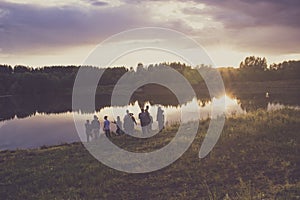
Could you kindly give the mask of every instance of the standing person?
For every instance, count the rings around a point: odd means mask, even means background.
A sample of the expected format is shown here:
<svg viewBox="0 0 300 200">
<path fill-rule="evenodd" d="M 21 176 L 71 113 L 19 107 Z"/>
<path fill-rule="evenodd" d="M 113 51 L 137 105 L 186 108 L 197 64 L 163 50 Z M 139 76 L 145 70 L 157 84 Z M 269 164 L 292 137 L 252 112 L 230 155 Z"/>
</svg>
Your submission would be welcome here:
<svg viewBox="0 0 300 200">
<path fill-rule="evenodd" d="M 97 116 L 95 115 L 94 114 L 94 118 L 92 122 L 91 121 L 92 131 L 96 139 L 100 136 L 100 123 Z"/>
<path fill-rule="evenodd" d="M 90 139 L 89 140 L 90 136 L 92 136 L 92 128 L 91 124 L 89 120 L 86 120 L 85 127 L 87 139 L 87 143 L 88 141 L 89 143 Z"/>
<path fill-rule="evenodd" d="M 110 121 L 109 121 L 107 116 L 104 116 L 104 123 L 103 130 L 105 133 L 106 137 L 110 138 L 111 137 L 110 132 Z"/>
<path fill-rule="evenodd" d="M 158 107 L 156 120 L 158 121 L 158 128 L 160 132 L 164 127 L 164 111 L 160 108 L 162 107 Z"/>
<path fill-rule="evenodd" d="M 147 134 L 148 133 L 147 120 L 147 115 L 143 107 L 141 110 L 141 113 L 139 113 L 139 118 L 142 129 L 143 134 Z"/>
<path fill-rule="evenodd" d="M 124 117 L 124 129 L 126 134 L 130 134 L 130 115 L 129 110 L 126 110 L 126 115 Z"/>
<path fill-rule="evenodd" d="M 153 119 L 149 112 L 149 107 L 147 104 L 145 111 L 146 115 L 144 116 L 146 116 L 145 119 L 147 121 L 145 121 L 148 131 L 149 132 L 153 131 L 152 130 Z"/>
<path fill-rule="evenodd" d="M 134 132 L 134 126 L 137 124 L 135 119 L 132 112 L 131 114 L 128 109 L 127 111 L 126 109 L 126 115 L 124 117 L 124 127 L 125 133 L 130 135 L 131 134 Z"/>
<path fill-rule="evenodd" d="M 153 119 L 153 118 L 150 114 L 150 122 L 148 126 L 148 131 L 151 132 L 152 131 Z"/>
</svg>

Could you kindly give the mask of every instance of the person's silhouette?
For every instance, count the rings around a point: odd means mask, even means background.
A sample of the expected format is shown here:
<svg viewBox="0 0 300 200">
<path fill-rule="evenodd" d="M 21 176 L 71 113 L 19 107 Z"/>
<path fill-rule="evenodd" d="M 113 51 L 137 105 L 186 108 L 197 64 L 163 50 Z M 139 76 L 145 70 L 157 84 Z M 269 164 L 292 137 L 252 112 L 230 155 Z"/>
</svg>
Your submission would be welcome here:
<svg viewBox="0 0 300 200">
<path fill-rule="evenodd" d="M 129 110 L 126 110 L 126 115 L 124 117 L 124 129 L 126 134 L 130 134 L 130 119 Z"/>
<path fill-rule="evenodd" d="M 119 136 L 120 135 L 124 134 L 123 130 L 122 129 L 122 124 L 123 126 L 121 119 L 120 121 L 120 116 L 117 116 L 117 121 L 112 122 L 116 124 L 116 129 L 117 127 L 116 132 Z"/>
<path fill-rule="evenodd" d="M 86 132 L 87 142 L 91 141 L 90 140 L 91 135 L 92 137 L 92 126 L 89 120 L 86 120 L 85 127 Z"/>
<path fill-rule="evenodd" d="M 147 131 L 149 132 L 152 131 L 153 117 L 150 115 L 149 110 L 149 106 L 147 105 L 145 110 L 146 116 L 145 120 L 147 120 L 145 122 L 147 127 Z"/>
<path fill-rule="evenodd" d="M 147 134 L 148 132 L 148 127 L 149 123 L 148 122 L 148 118 L 147 114 L 143 108 L 141 109 L 141 113 L 139 113 L 139 118 L 143 134 Z"/>
<path fill-rule="evenodd" d="M 124 129 L 126 134 L 132 134 L 134 131 L 134 126 L 137 124 L 135 119 L 132 112 L 131 114 L 128 109 L 127 111 L 126 109 L 126 114 L 124 118 Z"/>
<path fill-rule="evenodd" d="M 164 119 L 165 121 L 164 116 L 164 111 L 160 108 L 162 107 L 158 107 L 157 114 L 158 128 L 160 132 L 164 127 Z"/>
<path fill-rule="evenodd" d="M 94 114 L 94 118 L 92 122 L 91 121 L 92 131 L 96 139 L 100 136 L 100 123 L 97 116 L 95 115 Z"/>
<path fill-rule="evenodd" d="M 109 121 L 107 116 L 104 116 L 104 121 L 103 130 L 105 133 L 106 137 L 110 138 L 111 137 L 110 130 L 110 121 Z"/>
</svg>

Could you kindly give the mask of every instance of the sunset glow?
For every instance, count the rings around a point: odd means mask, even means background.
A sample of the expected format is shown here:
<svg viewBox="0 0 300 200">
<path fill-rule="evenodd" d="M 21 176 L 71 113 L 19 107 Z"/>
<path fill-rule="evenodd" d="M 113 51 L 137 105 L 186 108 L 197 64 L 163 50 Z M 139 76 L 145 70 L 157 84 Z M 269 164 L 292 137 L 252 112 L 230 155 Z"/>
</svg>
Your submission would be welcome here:
<svg viewBox="0 0 300 200">
<path fill-rule="evenodd" d="M 222 67 L 227 66 L 238 67 L 239 63 L 247 56 L 252 55 L 266 57 L 269 64 L 281 62 L 285 60 L 296 60 L 300 57 L 299 44 L 300 29 L 297 20 L 300 15 L 296 4 L 265 0 L 260 2 L 232 1 L 221 2 L 217 1 L 192 1 L 186 2 L 174 0 L 170 1 L 128 1 L 124 0 L 104 1 L 92 0 L 70 1 L 60 1 L 54 0 L 50 1 L 28 0 L 24 1 L 16 0 L 8 0 L 0 3 L 0 55 L 1 63 L 13 65 L 19 64 L 36 67 L 47 65 L 68 65 L 72 64 L 80 65 L 89 54 L 97 45 L 110 36 L 129 29 L 150 26 L 169 28 L 181 32 L 194 39 L 206 50 L 216 65 Z M 145 53 L 138 62 L 153 63 L 163 62 L 161 58 L 150 58 Z M 135 59 L 129 57 L 123 59 L 120 65 L 133 66 L 137 65 Z M 176 58 L 171 61 L 181 61 Z M 280 14 L 289 12 L 289 15 Z M 278 10 L 283 11 L 276 14 Z"/>
</svg>

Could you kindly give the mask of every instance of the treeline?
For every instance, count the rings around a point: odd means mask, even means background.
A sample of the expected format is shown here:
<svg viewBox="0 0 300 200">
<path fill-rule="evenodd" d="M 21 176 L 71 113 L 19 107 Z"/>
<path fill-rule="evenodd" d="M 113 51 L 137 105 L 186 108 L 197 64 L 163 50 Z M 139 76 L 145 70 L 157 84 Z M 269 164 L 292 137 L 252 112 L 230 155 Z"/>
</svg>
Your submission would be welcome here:
<svg viewBox="0 0 300 200">
<path fill-rule="evenodd" d="M 38 68 L 34 68 L 18 65 L 13 67 L 9 65 L 0 65 L 0 95 L 29 94 L 49 94 L 53 93 L 68 94 L 72 93 L 73 84 L 80 66 L 55 66 Z M 230 67 L 224 68 L 218 68 L 225 83 L 256 81 L 265 81 L 286 80 L 299 79 L 300 69 L 300 61 L 287 61 L 277 64 L 272 64 L 268 66 L 265 58 L 251 56 L 248 57 L 241 63 L 239 68 L 234 68 Z M 84 66 L 92 70 L 103 70 L 104 73 L 99 82 L 99 85 L 104 86 L 108 86 L 115 85 L 122 76 L 127 72 L 137 77 L 144 78 L 140 76 L 148 72 L 158 70 L 162 67 L 168 66 L 176 70 L 187 78 L 193 86 L 194 85 L 203 84 L 203 80 L 197 70 L 201 70 L 203 72 L 214 69 L 204 65 L 193 68 L 184 64 L 178 63 L 161 63 L 163 64 L 150 65 L 146 67 L 141 64 L 137 66 L 136 71 L 132 68 L 118 67 L 104 69 L 88 66 Z"/>
<path fill-rule="evenodd" d="M 67 90 L 73 86 L 74 78 L 79 68 L 75 66 L 58 66 L 38 68 L 36 69 L 30 67 L 22 66 L 18 65 L 13 68 L 8 65 L 0 65 L 0 94 L 36 94 L 43 93 L 62 92 Z"/>
<path fill-rule="evenodd" d="M 241 61 L 239 68 L 234 68 L 230 67 L 226 68 L 219 68 L 219 70 L 225 83 L 232 82 L 258 81 L 260 82 L 263 81 L 289 80 L 299 79 L 300 69 L 300 61 L 285 61 L 281 63 L 275 64 L 267 65 L 267 62 L 265 58 L 255 57 L 256 56 L 251 56 L 246 58 L 242 63 Z"/>
<path fill-rule="evenodd" d="M 55 93 L 66 94 L 70 94 L 72 90 L 76 76 L 80 66 L 55 66 L 38 68 L 34 68 L 23 66 L 18 65 L 12 68 L 11 66 L 7 65 L 0 65 L 0 94 L 39 94 L 48 94 Z M 105 70 L 102 78 L 98 84 L 105 85 L 112 85 L 116 83 L 122 75 L 128 71 L 125 67 L 120 67 L 116 68 L 110 68 Z M 100 69 L 93 67 L 85 66 L 93 70 L 100 70 Z"/>
</svg>

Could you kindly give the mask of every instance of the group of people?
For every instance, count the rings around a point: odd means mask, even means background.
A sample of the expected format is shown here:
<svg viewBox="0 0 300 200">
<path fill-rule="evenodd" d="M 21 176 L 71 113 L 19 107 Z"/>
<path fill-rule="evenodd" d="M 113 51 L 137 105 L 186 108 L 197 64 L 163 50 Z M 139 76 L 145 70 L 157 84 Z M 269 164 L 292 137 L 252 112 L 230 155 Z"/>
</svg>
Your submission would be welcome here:
<svg viewBox="0 0 300 200">
<path fill-rule="evenodd" d="M 146 109 L 142 108 L 141 109 L 141 113 L 139 113 L 139 118 L 142 129 L 143 134 L 148 134 L 152 129 L 153 119 L 149 112 L 149 106 L 146 106 Z"/>
<path fill-rule="evenodd" d="M 98 118 L 95 114 L 94 116 L 94 118 L 90 123 L 90 120 L 86 120 L 85 127 L 87 139 L 87 142 L 89 142 L 91 138 L 93 138 L 98 139 L 100 136 L 100 123 Z M 104 132 L 107 137 L 111 137 L 110 130 L 110 121 L 109 121 L 107 116 L 104 116 L 104 120 L 103 129 Z"/>
<path fill-rule="evenodd" d="M 125 133 L 129 135 L 133 133 L 134 133 L 137 123 L 133 113 L 130 113 L 129 110 L 126 110 L 126 114 L 123 119 L 124 125 L 118 115 L 116 121 L 112 121 L 112 123 L 116 124 L 116 133 L 117 135 L 121 135 Z M 142 130 L 143 134 L 151 133 L 152 129 L 153 119 L 149 112 L 149 106 L 146 106 L 146 108 L 141 108 L 141 111 L 138 116 Z M 90 122 L 88 119 L 85 124 L 85 125 L 87 140 L 87 142 L 89 142 L 91 138 L 98 139 L 100 136 L 100 123 L 98 117 L 95 115 L 93 120 Z M 164 128 L 164 111 L 160 108 L 162 107 L 158 107 L 157 114 L 156 118 L 157 118 L 159 132 L 160 131 Z M 106 137 L 110 138 L 111 136 L 110 125 L 110 121 L 109 121 L 107 116 L 104 116 L 103 131 L 105 133 Z"/>
</svg>

